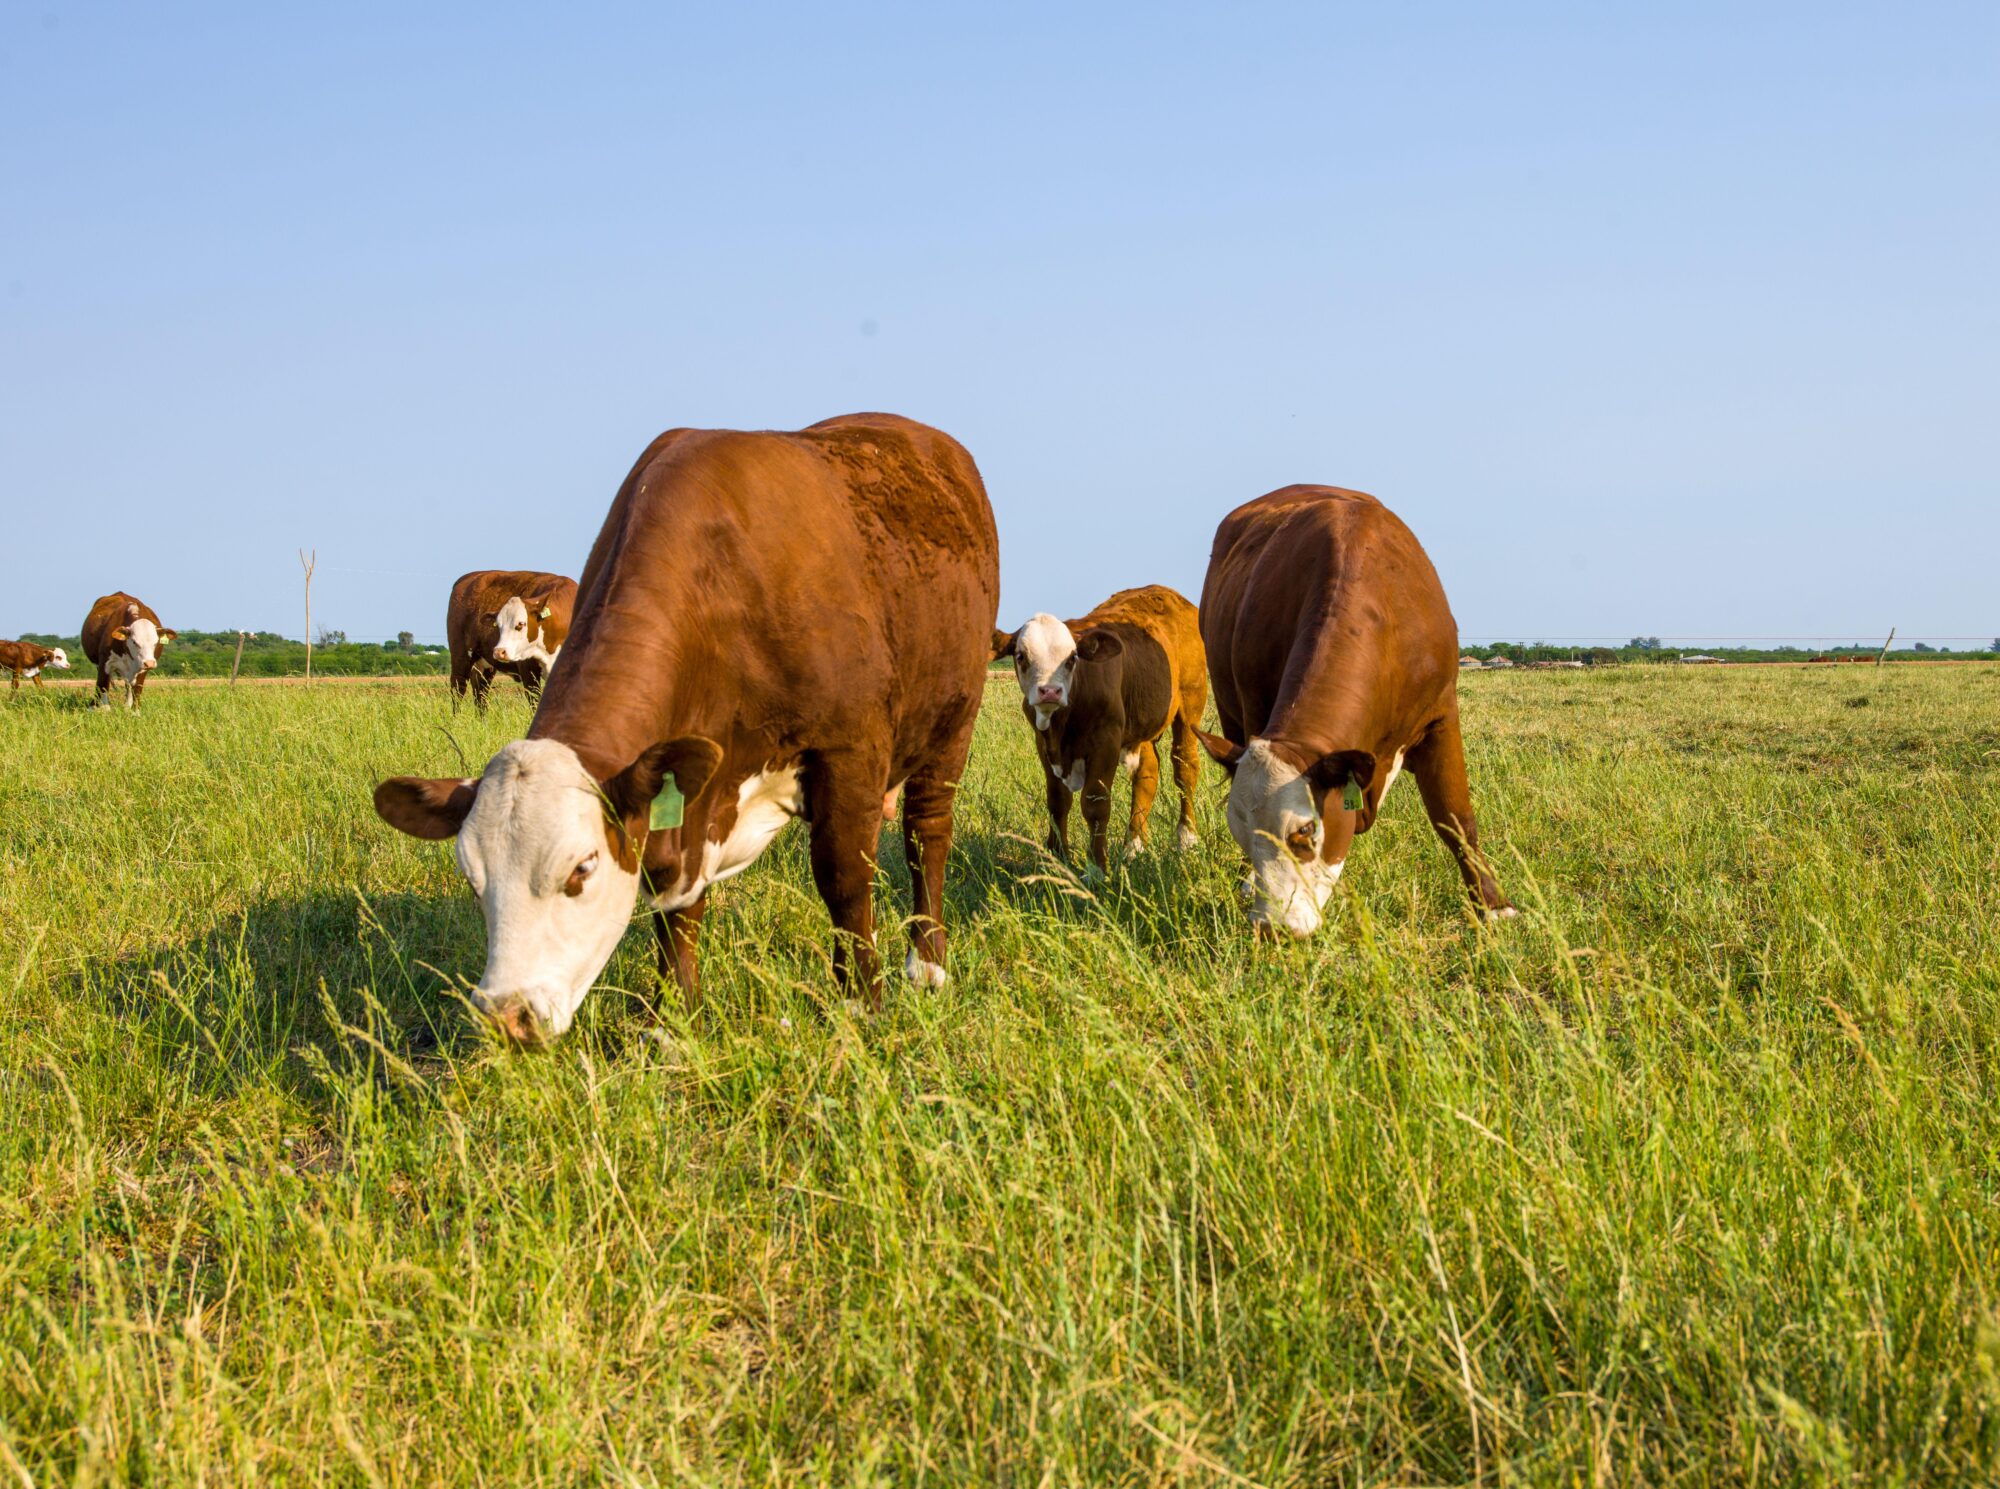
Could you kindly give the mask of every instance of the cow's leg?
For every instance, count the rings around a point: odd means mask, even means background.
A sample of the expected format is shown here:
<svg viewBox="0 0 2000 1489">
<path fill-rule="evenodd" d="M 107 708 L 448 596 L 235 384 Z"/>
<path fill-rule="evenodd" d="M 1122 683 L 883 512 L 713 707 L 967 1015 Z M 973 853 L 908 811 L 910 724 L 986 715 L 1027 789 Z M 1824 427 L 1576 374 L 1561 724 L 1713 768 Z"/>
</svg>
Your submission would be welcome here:
<svg viewBox="0 0 2000 1489">
<path fill-rule="evenodd" d="M 1053 773 L 1044 765 L 1046 800 L 1051 825 L 1045 840 L 1045 849 L 1058 859 L 1066 861 L 1068 852 L 1068 827 L 1073 795 L 1061 778 Z"/>
<path fill-rule="evenodd" d="M 545 675 L 544 665 L 535 659 L 527 659 L 520 663 L 516 675 L 530 701 L 538 703 Z"/>
<path fill-rule="evenodd" d="M 140 708 L 144 686 L 149 673 L 142 669 L 134 674 L 127 684 L 127 706 L 129 711 L 137 712 Z"/>
<path fill-rule="evenodd" d="M 101 665 L 98 667 L 96 691 L 92 707 L 102 709 L 110 709 L 109 697 L 111 679 L 107 668 Z"/>
<path fill-rule="evenodd" d="M 451 669 L 449 681 L 453 712 L 456 713 L 466 694 L 471 674 L 471 666 L 467 660 L 455 652 L 451 656 Z"/>
<path fill-rule="evenodd" d="M 20 683 L 20 673 L 17 671 L 11 671 L 11 687 L 10 691 L 18 693 Z M 36 682 L 39 687 L 40 680 L 37 675 Z"/>
<path fill-rule="evenodd" d="M 953 759 L 928 765 L 906 783 L 903 812 L 903 838 L 912 884 L 913 916 L 910 931 L 912 945 L 905 962 L 906 975 L 918 985 L 936 987 L 946 982 L 947 933 L 943 920 L 944 875 L 953 840 L 953 807 L 970 742 L 969 730 Z"/>
<path fill-rule="evenodd" d="M 1147 841 L 1150 813 L 1157 794 L 1160 775 L 1160 765 L 1156 741 L 1147 739 L 1137 747 L 1133 773 L 1132 794 L 1126 848 L 1128 854 L 1143 850 Z"/>
<path fill-rule="evenodd" d="M 470 672 L 470 687 L 476 711 L 483 716 L 487 710 L 488 695 L 492 687 L 495 671 L 491 666 L 480 660 L 475 659 Z"/>
<path fill-rule="evenodd" d="M 1433 827 L 1455 858 L 1467 888 L 1485 916 L 1510 916 L 1517 913 L 1502 893 L 1478 847 L 1477 826 L 1470 799 L 1458 713 L 1455 702 L 1450 712 L 1432 726 L 1422 739 L 1407 752 L 1406 762 L 1418 785 L 1425 808 Z"/>
<path fill-rule="evenodd" d="M 700 997 L 697 949 L 700 929 L 707 907 L 707 895 L 705 891 L 692 905 L 677 911 L 655 911 L 652 918 L 656 937 L 656 962 L 662 987 L 671 978 L 678 987 L 690 1011 L 699 1006 Z"/>
<path fill-rule="evenodd" d="M 1117 760 L 1115 754 L 1093 754 L 1086 762 L 1084 788 L 1082 792 L 1081 810 L 1089 835 L 1089 856 L 1092 867 L 1099 876 L 1108 874 L 1108 829 L 1112 804 L 1112 788 L 1115 781 Z"/>
<path fill-rule="evenodd" d="M 1171 746 L 1174 779 L 1180 798 L 1180 807 L 1177 846 L 1183 850 L 1193 849 L 1200 842 L 1195 819 L 1195 802 L 1200 781 L 1202 752 L 1192 724 L 1184 713 L 1177 713 L 1172 723 Z"/>
<path fill-rule="evenodd" d="M 882 824 L 881 803 L 886 790 L 887 768 L 845 757 L 813 759 L 807 770 L 806 796 L 811 830 L 809 854 L 815 883 L 830 912 L 836 935 L 832 958 L 836 983 L 847 996 L 863 998 L 871 1010 L 879 1010 L 881 998 L 879 962 L 874 939 L 873 914 L 874 878 Z"/>
</svg>

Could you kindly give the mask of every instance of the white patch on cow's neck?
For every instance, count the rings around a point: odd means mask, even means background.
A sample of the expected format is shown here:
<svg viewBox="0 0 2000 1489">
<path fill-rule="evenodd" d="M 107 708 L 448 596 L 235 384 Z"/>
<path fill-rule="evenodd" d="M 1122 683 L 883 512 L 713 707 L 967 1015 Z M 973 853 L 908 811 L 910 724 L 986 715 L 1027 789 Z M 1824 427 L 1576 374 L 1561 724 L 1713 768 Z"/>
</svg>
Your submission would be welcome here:
<svg viewBox="0 0 2000 1489">
<path fill-rule="evenodd" d="M 767 769 L 744 780 L 738 790 L 736 818 L 724 840 L 705 839 L 695 876 L 652 898 L 656 908 L 668 911 L 687 909 L 711 886 L 745 870 L 756 860 L 785 825 L 803 811 L 804 801 L 800 770 L 795 766 Z"/>
<path fill-rule="evenodd" d="M 41 671 L 41 667 L 37 666 L 26 669 L 22 676 L 28 679 L 33 679 L 38 677 Z"/>
<path fill-rule="evenodd" d="M 1067 774 L 1061 778 L 1067 789 L 1073 793 L 1081 793 L 1085 784 L 1086 772 L 1086 761 L 1079 759 L 1071 762 Z"/>
<path fill-rule="evenodd" d="M 1381 789 L 1376 798 L 1377 810 L 1385 799 L 1390 788 L 1395 782 L 1401 770 L 1406 752 L 1399 750 L 1394 757 Z"/>
<path fill-rule="evenodd" d="M 1320 925 L 1323 912 L 1343 865 L 1323 863 L 1317 855 L 1325 830 L 1314 807 L 1310 783 L 1300 770 L 1276 755 L 1266 740 L 1253 739 L 1240 759 L 1230 785 L 1227 814 L 1230 830 L 1252 866 L 1246 885 L 1252 922 L 1271 924 L 1297 937 L 1310 936 Z M 1312 829 L 1313 857 L 1301 864 L 1286 844 L 1290 834 L 1308 825 Z"/>
</svg>

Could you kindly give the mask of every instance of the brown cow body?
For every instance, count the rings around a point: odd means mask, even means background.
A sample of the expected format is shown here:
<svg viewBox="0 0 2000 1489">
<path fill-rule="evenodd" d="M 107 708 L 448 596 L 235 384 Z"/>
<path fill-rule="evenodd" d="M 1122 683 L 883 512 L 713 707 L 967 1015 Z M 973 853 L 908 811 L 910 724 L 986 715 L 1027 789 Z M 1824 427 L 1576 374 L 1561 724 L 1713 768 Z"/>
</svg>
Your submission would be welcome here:
<svg viewBox="0 0 2000 1489">
<path fill-rule="evenodd" d="M 547 572 L 489 570 L 466 573 L 453 584 L 448 607 L 447 635 L 451 666 L 450 685 L 455 705 L 470 687 L 475 706 L 483 713 L 495 674 L 513 676 L 531 696 L 536 696 L 567 637 L 577 596 L 576 581 Z M 503 618 L 512 622 L 505 633 L 499 627 Z"/>
<path fill-rule="evenodd" d="M 41 674 L 44 669 L 66 670 L 69 666 L 66 653 L 60 648 L 52 648 L 29 642 L 0 640 L 0 669 L 11 673 L 12 678 L 10 691 L 18 691 L 23 675 L 32 680 L 38 689 L 44 686 Z"/>
<path fill-rule="evenodd" d="M 1071 802 L 1081 795 L 1091 863 L 1099 873 L 1106 871 L 1112 783 L 1121 762 L 1134 775 L 1126 851 L 1143 849 L 1161 772 L 1156 740 L 1170 728 L 1175 778 L 1182 798 L 1177 842 L 1183 849 L 1195 846 L 1194 796 L 1199 780 L 1200 747 L 1196 735 L 1206 706 L 1207 675 L 1196 607 L 1169 587 L 1151 586 L 1117 592 L 1082 618 L 1064 623 L 1040 614 L 1014 633 L 994 632 L 992 655 L 1012 658 L 1023 696 L 1022 714 L 1033 729 L 1050 812 L 1049 852 L 1066 858 Z"/>
<path fill-rule="evenodd" d="M 1371 827 L 1388 788 L 1407 760 L 1431 821 L 1455 857 L 1471 895 L 1487 914 L 1513 913 L 1480 855 L 1463 756 L 1456 688 L 1457 629 L 1433 566 L 1412 532 L 1373 496 L 1337 488 L 1292 485 L 1237 508 L 1218 527 L 1202 597 L 1201 625 L 1223 738 L 1202 741 L 1231 772 L 1230 826 L 1251 862 L 1252 919 L 1310 935 L 1356 835 Z M 1359 809 L 1343 806 L 1349 780 L 1359 787 Z"/>
<path fill-rule="evenodd" d="M 147 676 L 157 667 L 158 648 L 174 638 L 178 632 L 160 627 L 158 615 L 147 604 L 122 591 L 98 598 L 86 617 L 81 634 L 86 657 L 98 668 L 94 707 L 109 708 L 109 691 L 114 680 L 124 684 L 127 710 L 138 710 Z"/>
<path fill-rule="evenodd" d="M 952 839 L 952 808 L 981 697 L 998 586 L 997 540 L 991 510 L 971 456 L 943 433 L 895 416 L 863 413 L 793 433 L 673 430 L 653 442 L 624 482 L 590 554 L 562 666 L 552 674 L 527 738 L 501 750 L 479 782 L 392 780 L 377 788 L 377 809 L 391 824 L 421 836 L 459 835 L 458 851 L 487 917 L 490 955 L 473 1001 L 515 1038 L 560 1034 L 617 943 L 640 885 L 655 912 L 661 968 L 695 996 L 695 945 L 710 886 L 746 867 L 793 816 L 809 820 L 811 872 L 836 926 L 835 975 L 878 1002 L 872 890 L 885 801 L 900 785 L 915 912 L 906 971 L 927 985 L 944 981 L 943 874 Z M 561 881 L 562 893 L 539 901 L 526 887 L 543 871 Z M 588 953 L 566 958 L 564 944 L 585 941 Z"/>
</svg>

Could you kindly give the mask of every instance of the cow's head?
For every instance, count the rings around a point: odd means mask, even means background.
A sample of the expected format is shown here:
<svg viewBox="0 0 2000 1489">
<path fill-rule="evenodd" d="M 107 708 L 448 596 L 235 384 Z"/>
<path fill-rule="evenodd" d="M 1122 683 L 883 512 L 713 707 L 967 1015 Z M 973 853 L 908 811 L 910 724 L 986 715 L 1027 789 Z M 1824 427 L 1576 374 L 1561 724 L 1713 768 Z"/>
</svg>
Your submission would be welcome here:
<svg viewBox="0 0 2000 1489">
<path fill-rule="evenodd" d="M 514 596 L 486 619 L 497 635 L 492 647 L 494 658 L 503 662 L 540 661 L 546 665 L 552 664 L 561 645 L 552 646 L 546 623 L 552 616 L 551 596 L 543 594 L 531 596 Z"/>
<path fill-rule="evenodd" d="M 52 648 L 51 657 L 44 667 L 60 670 L 69 670 L 70 663 L 65 650 L 60 647 Z"/>
<path fill-rule="evenodd" d="M 1075 637 L 1067 625 L 1050 614 L 1036 614 L 1013 634 L 995 629 L 992 640 L 992 658 L 1011 657 L 1025 706 L 1032 710 L 1036 729 L 1046 730 L 1054 713 L 1068 705 L 1074 684 L 1076 666 L 1117 656 L 1123 645 L 1113 633 L 1100 629 L 1087 630 L 1081 638 Z"/>
<path fill-rule="evenodd" d="M 538 1044 L 562 1035 L 613 953 L 634 910 L 651 805 L 671 777 L 686 798 L 698 794 L 722 756 L 717 745 L 693 735 L 648 750 L 606 782 L 595 781 L 569 745 L 544 739 L 517 740 L 498 751 L 478 781 L 400 777 L 384 781 L 374 792 L 375 808 L 384 821 L 410 835 L 433 840 L 456 836 L 456 859 L 480 905 L 488 931 L 485 971 L 471 996 L 475 1006 L 516 1042 Z"/>
<path fill-rule="evenodd" d="M 1307 938 L 1319 928 L 1326 904 L 1341 873 L 1352 833 L 1341 798 L 1350 779 L 1365 789 L 1374 774 L 1375 759 L 1368 751 L 1338 751 L 1313 759 L 1301 759 L 1298 752 L 1261 738 L 1242 746 L 1198 730 L 1202 746 L 1230 775 L 1227 822 L 1251 869 L 1244 886 L 1252 925 Z"/>
<path fill-rule="evenodd" d="M 128 604 L 122 623 L 110 634 L 112 660 L 124 664 L 113 669 L 131 675 L 153 670 L 158 664 L 159 649 L 177 636 L 176 631 L 159 627 L 154 621 L 143 616 L 136 604 Z"/>
</svg>

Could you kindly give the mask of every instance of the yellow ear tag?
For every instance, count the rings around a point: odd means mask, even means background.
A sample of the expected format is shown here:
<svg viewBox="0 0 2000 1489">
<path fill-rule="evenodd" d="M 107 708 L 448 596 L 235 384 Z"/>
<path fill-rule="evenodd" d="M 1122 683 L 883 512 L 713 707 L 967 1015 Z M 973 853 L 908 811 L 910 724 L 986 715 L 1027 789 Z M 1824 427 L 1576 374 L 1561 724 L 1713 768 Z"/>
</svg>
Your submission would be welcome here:
<svg viewBox="0 0 2000 1489">
<path fill-rule="evenodd" d="M 1342 806 L 1346 811 L 1359 811 L 1363 804 L 1362 786 L 1351 774 L 1343 791 Z"/>
<path fill-rule="evenodd" d="M 551 607 L 545 606 L 539 610 L 537 619 L 546 619 L 550 617 L 552 613 Z"/>
<path fill-rule="evenodd" d="M 661 791 L 651 802 L 649 816 L 649 829 L 655 831 L 677 828 L 683 825 L 685 800 L 673 776 L 670 772 L 666 777 Z"/>
</svg>

